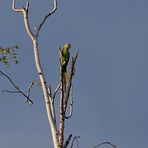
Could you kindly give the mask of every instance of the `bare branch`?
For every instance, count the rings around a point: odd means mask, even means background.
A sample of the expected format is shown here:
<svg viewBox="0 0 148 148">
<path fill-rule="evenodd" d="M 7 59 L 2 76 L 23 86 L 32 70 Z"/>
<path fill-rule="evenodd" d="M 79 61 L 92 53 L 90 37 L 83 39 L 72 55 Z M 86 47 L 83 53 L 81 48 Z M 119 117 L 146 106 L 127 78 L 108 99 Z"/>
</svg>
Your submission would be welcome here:
<svg viewBox="0 0 148 148">
<path fill-rule="evenodd" d="M 70 142 L 71 138 L 72 138 L 72 134 L 70 134 L 63 147 L 64 148 L 66 148 Z"/>
<path fill-rule="evenodd" d="M 49 97 L 50 105 L 52 113 L 53 118 L 56 125 L 56 116 L 54 104 L 54 100 L 52 94 L 51 86 L 49 86 L 48 89 Z"/>
<path fill-rule="evenodd" d="M 0 70 L 0 73 L 6 77 L 12 84 L 17 90 L 18 88 L 10 78 L 11 77 L 8 77 L 5 73 Z"/>
<path fill-rule="evenodd" d="M 110 145 L 114 148 L 118 148 L 110 142 L 103 142 L 99 144 L 93 147 L 96 148 L 100 146 L 105 145 L 105 144 Z"/>
<path fill-rule="evenodd" d="M 26 8 L 22 7 L 24 8 L 20 8 L 20 9 L 15 7 L 16 0 L 13 0 L 12 5 L 12 9 L 16 12 L 21 12 L 23 15 L 24 22 L 26 30 L 31 39 L 33 40 L 35 37 L 32 31 L 31 30 L 29 23 L 28 17 L 29 3 L 27 0 L 26 4 Z"/>
<path fill-rule="evenodd" d="M 37 70 L 43 92 L 43 96 L 44 96 L 45 103 L 48 119 L 51 129 L 51 131 L 53 142 L 54 147 L 58 148 L 58 142 L 57 129 L 53 115 L 53 111 L 52 106 L 53 108 L 52 102 L 49 101 L 52 100 L 51 96 L 49 96 L 48 88 L 45 77 L 43 72 L 41 62 L 40 64 L 40 59 L 38 47 L 38 42 L 37 38 L 39 34 L 39 31 L 44 23 L 48 17 L 49 16 L 46 16 L 41 24 L 40 25 L 38 30 L 37 28 L 37 33 L 38 34 L 34 35 L 30 28 L 28 16 L 29 3 L 27 4 L 26 2 L 26 8 L 18 9 L 15 8 L 15 0 L 13 0 L 13 2 L 12 7 L 14 11 L 18 12 L 22 12 L 24 20 L 25 27 L 28 34 L 32 41 L 34 51 L 34 55 L 35 63 Z M 57 9 L 57 0 L 54 0 L 54 5 Z M 50 16 L 56 9 L 53 9 L 48 15 Z"/>
<path fill-rule="evenodd" d="M 65 115 L 65 119 L 69 119 L 72 115 L 73 111 L 73 94 L 72 96 L 73 90 L 72 86 L 71 85 L 70 96 L 70 101 L 69 105 L 70 107 L 70 111 L 68 116 Z"/>
<path fill-rule="evenodd" d="M 72 85 L 72 79 L 74 75 L 75 67 L 75 63 L 77 59 L 78 55 L 78 51 L 74 57 L 72 57 L 71 64 L 71 69 L 67 83 L 66 88 L 67 91 L 66 92 L 64 96 L 64 112 L 66 112 L 67 104 L 70 93 L 70 92 Z"/>
<path fill-rule="evenodd" d="M 72 148 L 75 140 L 76 140 L 77 146 L 77 148 L 79 148 L 78 138 L 79 140 L 80 138 L 80 136 L 75 136 L 73 139 L 71 146 L 71 148 Z"/>
<path fill-rule="evenodd" d="M 54 100 L 57 93 L 61 85 L 60 83 L 55 90 L 53 96 L 53 100 Z"/>
<path fill-rule="evenodd" d="M 30 10 L 29 9 L 29 1 L 26 1 L 26 11 Z"/>
<path fill-rule="evenodd" d="M 56 123 L 56 116 L 54 102 L 55 96 L 58 90 L 59 90 L 60 84 L 59 84 L 56 89 L 53 95 L 52 96 L 52 91 L 50 85 L 48 88 L 49 97 L 51 110 L 52 111 L 52 115 L 54 120 L 55 125 Z"/>
<path fill-rule="evenodd" d="M 37 29 L 36 37 L 38 37 L 39 33 L 41 29 L 48 17 L 52 15 L 57 9 L 57 0 L 53 0 L 53 8 L 43 19 L 41 23 Z"/>
<path fill-rule="evenodd" d="M 71 110 L 69 116 L 66 117 L 65 115 L 66 112 L 68 99 L 71 91 L 72 81 L 72 79 L 74 75 L 74 71 L 75 63 L 78 55 L 78 51 L 76 55 L 74 56 L 76 57 L 72 57 L 71 64 L 71 70 L 66 82 L 66 86 L 64 86 L 63 79 L 64 81 L 64 76 L 62 66 L 60 63 L 60 85 L 61 83 L 60 90 L 60 119 L 59 123 L 60 121 L 59 126 L 59 147 L 61 148 L 63 146 L 64 134 L 64 128 L 65 120 L 67 117 L 67 119 L 71 117 L 72 113 L 72 108 L 73 104 L 71 101 Z"/>
<path fill-rule="evenodd" d="M 31 87 L 32 89 L 33 85 L 39 85 L 41 88 L 41 84 L 37 83 L 39 82 L 34 81 L 29 85 L 28 89 L 27 96 L 30 97 Z"/>
<path fill-rule="evenodd" d="M 56 116 L 54 104 L 54 101 L 56 94 L 60 87 L 60 84 L 59 84 L 56 89 L 53 95 L 52 96 L 52 91 L 50 86 L 48 87 L 49 99 L 51 103 L 50 104 L 52 112 L 52 114 L 54 119 L 55 125 L 56 123 Z"/>
<path fill-rule="evenodd" d="M 53 95 L 52 96 L 52 91 L 50 86 L 48 87 L 49 97 L 51 103 L 51 107 L 52 113 L 54 119 L 55 125 L 56 123 L 56 115 L 55 111 L 54 102 L 56 94 L 58 91 L 60 87 L 60 83 L 55 90 Z"/>
<path fill-rule="evenodd" d="M 58 136 L 59 140 L 59 148 L 62 148 L 63 147 L 64 135 L 64 124 L 65 120 L 64 105 L 64 87 L 63 83 L 64 85 L 63 80 L 64 76 L 62 66 L 60 61 L 60 114 L 59 129 L 59 136 L 58 134 L 59 138 Z"/>
<path fill-rule="evenodd" d="M 12 5 L 12 9 L 16 12 L 23 12 L 23 8 L 18 9 L 18 7 L 17 9 L 15 5 L 16 1 L 17 0 L 13 0 Z"/>
<path fill-rule="evenodd" d="M 28 104 L 33 104 L 33 102 L 24 92 L 20 90 L 18 86 L 16 86 L 16 84 L 12 81 L 10 77 L 0 70 L 0 73 L 7 78 L 14 87 L 16 90 L 19 90 L 15 92 L 15 91 L 4 90 L 5 93 L 6 91 L 12 93 L 21 93 L 26 99 L 25 103 L 26 102 L 30 103 Z"/>
<path fill-rule="evenodd" d="M 54 102 L 53 100 L 51 87 L 50 85 L 47 89 L 48 89 L 48 98 L 51 109 L 52 113 L 52 115 L 55 121 L 54 122 L 56 121 L 55 116 Z"/>
<path fill-rule="evenodd" d="M 6 92 L 11 93 L 20 93 L 20 91 L 14 91 L 6 90 L 2 90 L 2 93 Z"/>
</svg>

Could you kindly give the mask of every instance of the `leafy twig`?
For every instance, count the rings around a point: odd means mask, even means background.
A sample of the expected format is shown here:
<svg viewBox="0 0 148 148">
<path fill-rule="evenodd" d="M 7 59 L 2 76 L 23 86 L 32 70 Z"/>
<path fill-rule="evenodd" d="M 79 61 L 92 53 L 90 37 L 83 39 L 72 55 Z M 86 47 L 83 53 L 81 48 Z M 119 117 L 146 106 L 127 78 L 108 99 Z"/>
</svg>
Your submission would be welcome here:
<svg viewBox="0 0 148 148">
<path fill-rule="evenodd" d="M 9 58 L 10 56 L 13 60 L 15 64 L 18 64 L 19 62 L 17 58 L 17 53 L 14 51 L 20 47 L 16 44 L 16 45 L 4 48 L 5 47 L 0 47 L 0 56 L 1 54 L 0 59 L 0 64 L 2 62 L 4 64 L 8 66 L 9 66 Z"/>
</svg>

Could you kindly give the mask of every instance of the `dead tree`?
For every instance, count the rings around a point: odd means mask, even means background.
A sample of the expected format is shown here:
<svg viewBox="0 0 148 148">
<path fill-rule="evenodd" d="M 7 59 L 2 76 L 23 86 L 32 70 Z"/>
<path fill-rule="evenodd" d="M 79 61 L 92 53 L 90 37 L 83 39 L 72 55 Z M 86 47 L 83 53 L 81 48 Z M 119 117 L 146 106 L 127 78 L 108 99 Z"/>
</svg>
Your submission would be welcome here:
<svg viewBox="0 0 148 148">
<path fill-rule="evenodd" d="M 72 81 L 75 73 L 75 65 L 78 55 L 78 51 L 70 60 L 70 70 L 68 73 L 67 79 L 66 80 L 66 84 L 64 81 L 64 77 L 62 64 L 60 62 L 60 80 L 59 84 L 56 89 L 52 92 L 50 84 L 47 84 L 43 69 L 40 60 L 40 56 L 38 42 L 38 38 L 40 34 L 40 31 L 43 26 L 48 18 L 56 12 L 57 8 L 57 0 L 53 0 L 53 8 L 47 15 L 43 17 L 43 19 L 37 28 L 36 26 L 35 29 L 36 32 L 34 34 L 31 28 L 28 16 L 29 12 L 29 1 L 26 2 L 26 6 L 21 8 L 17 8 L 16 5 L 16 0 L 13 0 L 12 4 L 12 8 L 14 12 L 17 12 L 22 14 L 26 31 L 32 42 L 34 54 L 35 63 L 38 74 L 38 76 L 40 80 L 40 82 L 33 81 L 28 88 L 27 94 L 22 91 L 7 74 L 0 70 L 0 75 L 2 75 L 7 79 L 8 79 L 15 89 L 16 90 L 3 90 L 3 92 L 15 93 L 19 93 L 23 95 L 26 99 L 25 103 L 33 104 L 33 102 L 30 96 L 31 90 L 34 85 L 38 85 L 42 90 L 47 114 L 52 136 L 53 146 L 55 148 L 66 148 L 69 144 L 72 137 L 71 133 L 67 139 L 64 138 L 64 135 L 65 121 L 71 117 L 73 113 L 73 99 L 72 95 L 73 89 L 72 90 L 73 85 Z M 60 96 L 58 100 L 59 100 L 60 104 L 59 108 L 59 112 L 58 114 L 55 110 L 55 101 L 56 95 L 58 91 L 60 92 Z M 77 147 L 79 148 L 78 141 L 79 136 L 77 137 L 75 136 L 72 141 L 70 147 L 72 148 L 73 146 L 74 141 L 78 142 L 77 143 Z M 94 147 L 95 148 L 105 144 L 111 145 L 113 148 L 117 148 L 115 146 L 109 142 L 104 142 Z M 68 113 L 67 114 L 67 110 L 68 106 L 70 108 Z M 59 115 L 59 117 L 56 116 Z M 59 120 L 56 119 L 59 118 Z M 59 123 L 56 122 L 59 121 Z M 61 60 L 60 58 L 59 61 Z"/>
<path fill-rule="evenodd" d="M 78 53 L 78 51 L 75 56 L 71 58 L 70 65 L 70 70 L 68 74 L 65 86 L 63 86 L 63 81 L 64 77 L 62 68 L 63 68 L 61 64 L 60 65 L 60 80 L 59 84 L 53 93 L 49 84 L 47 84 L 43 69 L 40 60 L 40 56 L 38 43 L 38 39 L 40 32 L 41 29 L 49 17 L 56 12 L 57 8 L 57 0 L 53 0 L 53 9 L 50 11 L 48 13 L 43 19 L 39 25 L 39 26 L 35 28 L 35 32 L 34 34 L 31 28 L 28 16 L 29 12 L 29 1 L 26 2 L 26 6 L 21 8 L 17 8 L 16 5 L 16 0 L 12 0 L 12 8 L 14 12 L 17 12 L 22 14 L 26 31 L 32 42 L 34 54 L 35 63 L 38 74 L 39 80 L 40 78 L 40 82 L 37 82 L 33 81 L 28 88 L 28 93 L 26 94 L 19 88 L 9 76 L 2 71 L 0 71 L 0 74 L 7 78 L 16 90 L 13 91 L 9 90 L 3 90 L 3 92 L 15 93 L 19 93 L 23 95 L 26 99 L 26 100 L 29 104 L 33 104 L 33 102 L 30 96 L 31 89 L 33 85 L 38 85 L 40 86 L 42 90 L 45 103 L 46 110 L 50 127 L 51 131 L 52 139 L 54 148 L 66 148 L 68 145 L 72 137 L 71 133 L 67 140 L 65 140 L 64 135 L 64 131 L 65 119 L 69 119 L 72 115 L 73 109 L 72 86 L 72 80 L 74 75 L 75 67 L 75 63 L 77 59 Z M 57 118 L 56 116 L 58 115 L 55 111 L 55 98 L 58 91 L 60 91 L 60 95 L 59 102 L 60 100 L 59 112 L 59 123 L 57 123 Z M 67 115 L 66 111 L 68 106 L 70 107 L 70 113 Z M 66 89 L 63 88 L 66 87 Z"/>
</svg>

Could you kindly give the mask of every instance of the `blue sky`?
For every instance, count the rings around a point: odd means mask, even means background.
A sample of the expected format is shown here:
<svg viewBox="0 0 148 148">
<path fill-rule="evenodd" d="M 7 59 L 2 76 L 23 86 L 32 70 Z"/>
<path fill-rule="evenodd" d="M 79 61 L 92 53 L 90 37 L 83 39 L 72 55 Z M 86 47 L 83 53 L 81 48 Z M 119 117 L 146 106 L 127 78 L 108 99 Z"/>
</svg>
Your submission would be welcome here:
<svg viewBox="0 0 148 148">
<path fill-rule="evenodd" d="M 62 45 L 66 42 L 70 42 L 72 46 L 71 54 L 74 54 L 79 48 L 79 57 L 76 66 L 76 74 L 74 80 L 74 113 L 72 118 L 66 122 L 66 136 L 72 133 L 73 135 L 80 136 L 80 147 L 91 147 L 104 141 L 110 141 L 121 148 L 146 148 L 148 145 L 148 119 L 146 114 L 148 111 L 148 52 L 148 1 L 144 0 L 93 0 L 89 1 L 83 0 L 66 0 L 58 2 L 58 10 L 46 23 L 42 29 L 39 39 L 40 55 L 47 81 L 54 89 L 59 82 L 59 70 L 57 46 Z M 41 88 L 34 88 L 32 92 L 32 97 L 35 104 L 32 106 L 25 105 L 23 96 L 19 95 L 13 95 L 5 93 L 0 93 L 0 147 L 6 148 L 13 147 L 30 148 L 34 147 L 38 148 L 51 146 L 51 138 L 42 96 Z M 12 65 L 9 69 L 0 64 L 0 69 L 6 72 L 16 83 L 20 87 L 25 91 L 32 80 L 38 80 L 36 69 L 34 63 L 32 45 L 30 40 L 25 31 L 23 21 L 21 14 L 14 13 L 11 9 L 11 0 L 0 0 L 0 34 L 1 38 L 0 43 L 1 46 L 13 45 L 18 42 L 20 46 L 19 53 L 20 64 L 17 66 Z M 32 28 L 38 25 L 46 14 L 51 5 L 49 0 L 40 1 L 30 0 L 30 21 Z M 9 82 L 0 76 L 0 90 L 7 89 L 13 89 Z M 18 2 L 17 6 L 21 6 L 26 2 L 22 0 Z"/>
</svg>

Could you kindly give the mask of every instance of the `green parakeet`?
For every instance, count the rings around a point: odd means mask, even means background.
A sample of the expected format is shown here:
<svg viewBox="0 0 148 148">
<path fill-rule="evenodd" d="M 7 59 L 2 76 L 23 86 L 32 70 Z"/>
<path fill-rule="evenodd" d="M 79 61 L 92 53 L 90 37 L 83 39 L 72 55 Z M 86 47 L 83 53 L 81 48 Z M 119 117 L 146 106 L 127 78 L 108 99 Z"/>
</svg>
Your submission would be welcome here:
<svg viewBox="0 0 148 148">
<path fill-rule="evenodd" d="M 64 82 L 66 85 L 67 71 L 67 66 L 70 56 L 69 48 L 70 49 L 71 48 L 71 44 L 69 43 L 64 44 L 64 46 L 61 50 L 60 46 L 59 48 L 60 62 L 61 62 L 62 70 L 64 77 L 64 81 L 66 82 Z"/>
</svg>

